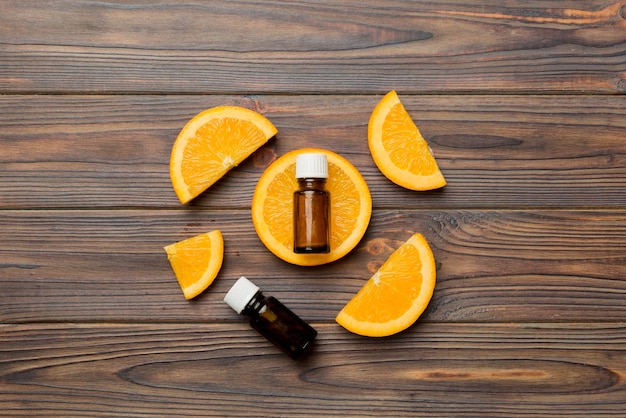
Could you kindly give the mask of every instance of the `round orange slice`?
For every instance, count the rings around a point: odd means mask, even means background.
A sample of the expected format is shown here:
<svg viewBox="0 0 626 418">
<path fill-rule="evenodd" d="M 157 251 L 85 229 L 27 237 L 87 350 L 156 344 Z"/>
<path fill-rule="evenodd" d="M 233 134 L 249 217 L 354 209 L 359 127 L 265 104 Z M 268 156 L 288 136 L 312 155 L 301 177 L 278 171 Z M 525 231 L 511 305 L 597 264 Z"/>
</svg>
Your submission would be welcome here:
<svg viewBox="0 0 626 418">
<path fill-rule="evenodd" d="M 368 142 L 372 158 L 379 169 L 389 180 L 403 187 L 413 190 L 430 190 L 444 187 L 446 182 L 426 141 L 404 107 L 395 91 L 390 91 L 380 101 L 375 108 L 370 117 L 368 128 Z"/>
<path fill-rule="evenodd" d="M 271 122 L 259 113 L 242 107 L 234 106 L 220 106 L 203 111 L 191 119 L 183 128 L 179 134 L 173 146 L 170 161 L 170 175 L 175 192 L 182 203 L 188 202 L 203 192 L 245 159 L 277 133 L 277 130 Z"/>
<path fill-rule="evenodd" d="M 270 251 L 284 261 L 301 266 L 309 266 L 325 264 L 339 259 L 351 251 L 360 241 L 368 227 L 372 209 L 371 195 L 367 184 L 357 169 L 347 160 L 335 153 L 327 150 L 309 148 L 289 152 L 272 163 L 261 176 L 255 189 L 252 202 L 252 220 L 259 238 Z M 330 236 L 331 252 L 324 254 L 297 254 L 293 252 L 294 238 L 293 193 L 299 187 L 295 177 L 295 165 L 297 156 L 304 153 L 322 153 L 327 156 L 329 176 L 325 187 L 330 193 L 331 206 Z"/>
<path fill-rule="evenodd" d="M 193 237 L 187 239 L 164 247 L 165 252 L 182 290 L 185 298 L 189 300 L 197 296 L 205 290 L 214 280 L 217 276 L 222 265 L 224 249 L 222 234 L 218 229 L 210 232 Z"/>
<path fill-rule="evenodd" d="M 436 270 L 435 261 L 431 250 L 425 238 L 419 233 L 414 235 L 396 250 L 337 315 L 336 321 L 347 330 L 360 335 L 374 337 L 388 336 L 404 330 L 414 323 L 426 308 L 432 296 L 436 280 Z"/>
</svg>

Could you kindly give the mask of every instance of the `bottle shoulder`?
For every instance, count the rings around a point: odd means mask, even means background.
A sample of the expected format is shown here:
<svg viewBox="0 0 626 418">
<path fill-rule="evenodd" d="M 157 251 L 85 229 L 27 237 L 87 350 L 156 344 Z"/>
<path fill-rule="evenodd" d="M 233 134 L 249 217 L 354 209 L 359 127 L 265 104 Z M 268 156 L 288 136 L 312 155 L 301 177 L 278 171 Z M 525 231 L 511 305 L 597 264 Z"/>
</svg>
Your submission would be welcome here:
<svg viewBox="0 0 626 418">
<path fill-rule="evenodd" d="M 326 184 L 326 179 L 310 178 L 305 178 L 303 179 L 298 179 L 298 187 L 299 187 L 298 191 L 319 191 L 328 192 L 325 188 Z"/>
</svg>

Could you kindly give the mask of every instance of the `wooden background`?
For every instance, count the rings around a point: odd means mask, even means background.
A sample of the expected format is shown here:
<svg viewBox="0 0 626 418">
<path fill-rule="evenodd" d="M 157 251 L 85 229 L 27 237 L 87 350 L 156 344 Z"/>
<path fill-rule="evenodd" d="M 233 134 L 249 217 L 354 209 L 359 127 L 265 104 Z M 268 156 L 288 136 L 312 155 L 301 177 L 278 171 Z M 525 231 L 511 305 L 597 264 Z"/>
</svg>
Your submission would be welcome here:
<svg viewBox="0 0 626 418">
<path fill-rule="evenodd" d="M 2 0 L 0 8 L 0 416 L 234 416 L 626 416 L 626 2 L 609 0 L 451 1 L 146 1 L 120 2 Z M 278 156 L 305 145 L 328 148 L 348 158 L 361 172 L 371 188 L 374 210 L 369 229 L 359 246 L 341 261 L 314 269 L 287 265 L 268 252 L 257 237 L 250 219 L 250 200 L 260 174 Z M 279 135 L 190 205 L 180 206 L 169 181 L 169 155 L 174 139 L 186 121 L 201 110 L 226 103 L 258 110 L 277 126 Z M 350 334 L 334 323 L 335 315 L 388 255 L 414 232 L 423 232 L 432 247 L 438 267 L 437 288 L 428 309 L 416 325 L 391 338 L 369 339 Z M 379 98 L 394 88 L 432 147 L 448 184 L 443 190 L 421 193 L 401 189 L 384 178 L 373 164 L 367 146 L 367 120 Z M 239 275 L 246 275 L 309 321 L 320 331 L 313 354 L 296 363 L 277 351 L 222 302 L 223 295 Z M 162 248 L 166 244 L 218 228 L 225 238 L 225 261 L 217 281 L 197 300 L 185 302 Z"/>
</svg>

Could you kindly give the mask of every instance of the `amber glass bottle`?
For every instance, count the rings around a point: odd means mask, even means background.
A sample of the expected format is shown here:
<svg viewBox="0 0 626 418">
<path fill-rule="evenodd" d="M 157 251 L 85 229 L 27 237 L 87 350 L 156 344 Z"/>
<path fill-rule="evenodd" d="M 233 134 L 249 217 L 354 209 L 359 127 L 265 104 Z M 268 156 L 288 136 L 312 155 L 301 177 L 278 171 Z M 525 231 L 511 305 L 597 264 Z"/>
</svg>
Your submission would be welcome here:
<svg viewBox="0 0 626 418">
<path fill-rule="evenodd" d="M 298 359 L 311 345 L 317 335 L 317 331 L 285 306 L 274 297 L 265 297 L 257 286 L 242 276 L 233 286 L 225 296 L 224 301 L 234 310 L 249 317 L 251 326 L 293 359 Z"/>
<path fill-rule="evenodd" d="M 294 253 L 330 253 L 330 193 L 324 188 L 328 177 L 328 164 L 325 154 L 300 154 L 296 161 L 296 177 L 299 187 L 294 194 Z"/>
</svg>

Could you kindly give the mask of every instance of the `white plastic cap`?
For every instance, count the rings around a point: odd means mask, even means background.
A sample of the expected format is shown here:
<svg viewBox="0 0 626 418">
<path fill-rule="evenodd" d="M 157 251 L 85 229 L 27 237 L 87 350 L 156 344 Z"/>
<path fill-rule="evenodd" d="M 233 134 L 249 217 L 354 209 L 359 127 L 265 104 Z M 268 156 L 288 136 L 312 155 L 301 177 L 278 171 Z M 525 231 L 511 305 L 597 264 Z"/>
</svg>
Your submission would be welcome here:
<svg viewBox="0 0 626 418">
<path fill-rule="evenodd" d="M 328 162 L 325 154 L 317 153 L 308 153 L 299 155 L 296 160 L 296 179 L 311 178 L 328 178 Z"/>
<path fill-rule="evenodd" d="M 247 305 L 259 290 L 260 289 L 245 277 L 241 276 L 228 292 L 224 298 L 224 301 L 234 310 L 240 315 Z"/>
</svg>

